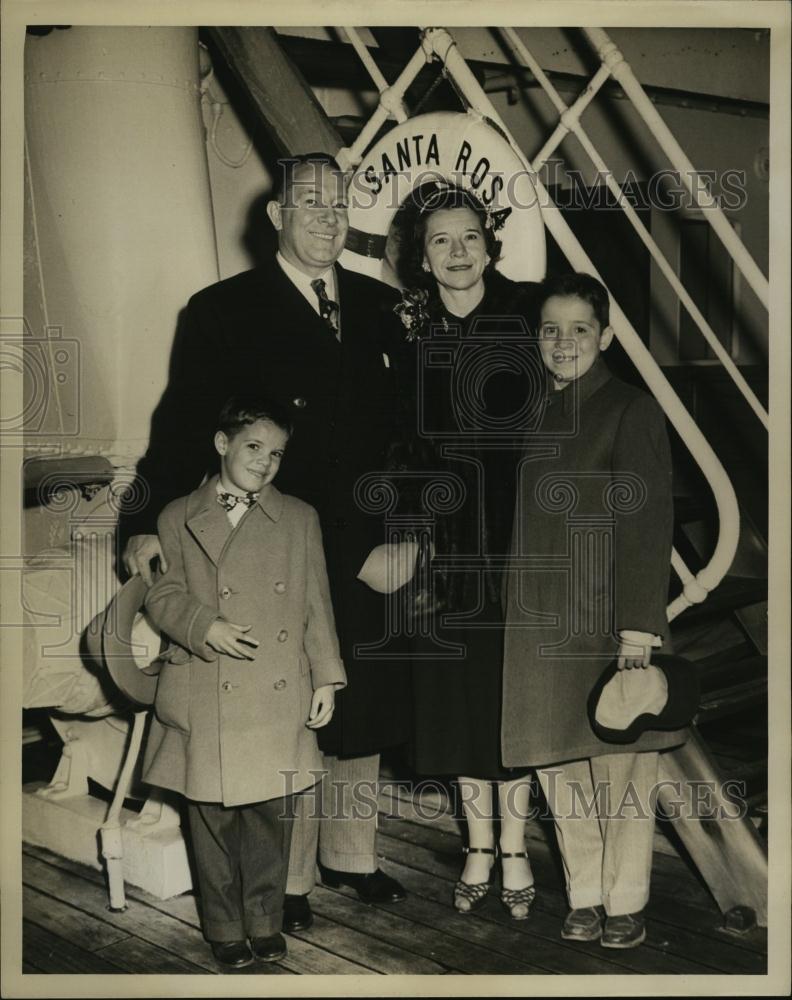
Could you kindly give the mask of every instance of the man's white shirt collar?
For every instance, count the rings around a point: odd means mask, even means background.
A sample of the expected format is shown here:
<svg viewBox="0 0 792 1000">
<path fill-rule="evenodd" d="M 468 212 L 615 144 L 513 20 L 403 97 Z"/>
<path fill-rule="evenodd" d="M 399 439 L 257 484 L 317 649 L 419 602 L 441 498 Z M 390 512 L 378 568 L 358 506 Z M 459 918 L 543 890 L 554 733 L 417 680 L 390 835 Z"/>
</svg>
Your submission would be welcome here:
<svg viewBox="0 0 792 1000">
<path fill-rule="evenodd" d="M 279 265 L 289 279 L 296 287 L 313 308 L 316 313 L 320 315 L 319 299 L 311 284 L 317 278 L 312 278 L 301 271 L 284 258 L 279 250 L 276 254 L 276 259 Z M 329 299 L 338 302 L 334 267 L 330 266 L 325 272 L 317 276 L 325 281 L 326 292 Z"/>
</svg>

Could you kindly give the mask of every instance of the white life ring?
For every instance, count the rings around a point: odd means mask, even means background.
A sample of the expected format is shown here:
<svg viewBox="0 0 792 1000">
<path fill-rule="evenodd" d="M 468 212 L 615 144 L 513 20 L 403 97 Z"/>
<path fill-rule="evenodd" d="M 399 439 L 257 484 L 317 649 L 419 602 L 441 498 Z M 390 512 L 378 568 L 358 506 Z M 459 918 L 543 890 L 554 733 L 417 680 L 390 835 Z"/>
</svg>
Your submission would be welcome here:
<svg viewBox="0 0 792 1000">
<path fill-rule="evenodd" d="M 472 112 L 438 112 L 417 116 L 396 127 L 368 151 L 349 183 L 349 233 L 341 261 L 343 266 L 381 280 L 388 280 L 384 263 L 387 236 L 395 212 L 414 188 L 433 179 L 442 179 L 472 192 L 484 205 L 496 212 L 511 209 L 498 235 L 503 247 L 497 268 L 504 276 L 517 281 L 539 281 L 544 277 L 546 262 L 545 231 L 538 199 L 529 171 L 503 134 L 491 122 Z"/>
</svg>

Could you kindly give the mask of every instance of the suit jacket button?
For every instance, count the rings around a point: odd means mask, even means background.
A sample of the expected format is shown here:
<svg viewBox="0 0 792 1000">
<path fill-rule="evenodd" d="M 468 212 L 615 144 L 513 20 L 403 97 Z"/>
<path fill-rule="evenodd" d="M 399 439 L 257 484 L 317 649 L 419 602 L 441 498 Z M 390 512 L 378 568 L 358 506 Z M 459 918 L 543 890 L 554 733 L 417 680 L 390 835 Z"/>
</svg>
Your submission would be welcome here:
<svg viewBox="0 0 792 1000">
<path fill-rule="evenodd" d="M 225 681 L 221 686 L 223 691 L 226 692 L 230 692 L 232 689 L 232 685 L 229 681 Z"/>
<path fill-rule="evenodd" d="M 275 690 L 283 690 L 287 686 L 287 682 L 283 679 L 278 679 L 273 686 Z"/>
<path fill-rule="evenodd" d="M 283 629 L 278 632 L 277 636 L 277 640 L 282 643 L 288 639 L 288 631 L 285 629 Z"/>
<path fill-rule="evenodd" d="M 278 594 L 282 594 L 286 592 L 286 584 L 282 581 L 277 581 L 274 585 L 274 591 Z"/>
<path fill-rule="evenodd" d="M 299 397 L 293 400 L 293 405 L 299 408 L 305 408 L 308 402 L 303 398 Z"/>
<path fill-rule="evenodd" d="M 231 590 L 227 587 L 223 587 L 220 592 L 219 596 L 224 600 L 230 599 L 231 594 Z"/>
</svg>

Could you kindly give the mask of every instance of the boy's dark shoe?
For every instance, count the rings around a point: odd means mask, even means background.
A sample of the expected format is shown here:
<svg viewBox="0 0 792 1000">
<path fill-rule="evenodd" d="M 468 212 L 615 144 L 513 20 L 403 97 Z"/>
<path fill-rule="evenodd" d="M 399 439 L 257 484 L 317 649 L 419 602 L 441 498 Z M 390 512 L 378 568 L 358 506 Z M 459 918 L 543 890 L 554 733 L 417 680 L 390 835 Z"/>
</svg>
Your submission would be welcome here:
<svg viewBox="0 0 792 1000">
<path fill-rule="evenodd" d="M 394 879 L 378 869 L 372 873 L 363 874 L 338 871 L 320 866 L 322 884 L 335 889 L 344 884 L 354 889 L 361 900 L 366 903 L 394 903 L 406 899 L 407 894 L 403 887 Z"/>
<path fill-rule="evenodd" d="M 287 952 L 287 947 L 284 939 L 281 934 L 277 933 L 276 934 L 264 937 L 252 937 L 250 940 L 251 949 L 256 959 L 265 962 L 273 962 L 277 961 L 285 956 Z"/>
<path fill-rule="evenodd" d="M 287 894 L 284 898 L 282 930 L 287 933 L 308 929 L 313 923 L 313 916 L 307 895 L 297 895 Z"/>
<path fill-rule="evenodd" d="M 232 968 L 240 968 L 249 965 L 254 960 L 247 942 L 241 940 L 234 941 L 210 942 L 213 955 L 217 962 Z"/>
<path fill-rule="evenodd" d="M 617 949 L 626 949 L 638 947 L 646 938 L 645 918 L 642 911 L 637 913 L 606 917 L 604 929 L 600 943 L 602 947 Z"/>
<path fill-rule="evenodd" d="M 573 909 L 567 914 L 562 927 L 561 937 L 566 940 L 580 941 L 584 942 L 597 940 L 601 938 L 603 931 L 602 927 L 605 916 L 605 912 L 602 906 L 589 907 Z"/>
</svg>

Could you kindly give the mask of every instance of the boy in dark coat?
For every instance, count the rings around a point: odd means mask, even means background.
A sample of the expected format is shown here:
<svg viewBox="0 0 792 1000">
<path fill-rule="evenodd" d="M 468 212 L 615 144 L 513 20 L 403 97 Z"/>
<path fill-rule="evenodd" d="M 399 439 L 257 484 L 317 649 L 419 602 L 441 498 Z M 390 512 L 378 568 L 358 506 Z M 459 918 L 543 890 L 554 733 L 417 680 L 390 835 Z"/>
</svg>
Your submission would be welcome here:
<svg viewBox="0 0 792 1000">
<path fill-rule="evenodd" d="M 657 750 L 684 742 L 680 733 L 646 733 L 635 743 L 620 747 L 597 739 L 586 714 L 589 693 L 609 662 L 617 656 L 620 669 L 639 671 L 649 664 L 651 652 L 669 641 L 666 611 L 673 520 L 670 452 L 662 410 L 651 396 L 612 377 L 600 355 L 612 341 L 607 290 L 589 274 L 569 274 L 546 280 L 540 293 L 540 350 L 550 378 L 542 427 L 526 450 L 520 472 L 508 582 L 503 697 L 502 753 L 505 766 L 535 765 L 555 820 L 571 909 L 561 933 L 566 940 L 599 940 L 607 948 L 637 947 L 645 938 L 643 910 L 648 899 L 654 824 L 651 791 L 657 780 Z M 595 800 L 594 785 L 609 795 Z"/>
<path fill-rule="evenodd" d="M 336 636 L 318 517 L 314 509 L 299 499 L 281 494 L 271 483 L 279 467 L 291 429 L 287 411 L 259 397 L 229 399 L 221 414 L 214 444 L 221 457 L 221 472 L 193 492 L 165 506 L 157 527 L 167 569 L 147 593 L 146 608 L 153 622 L 175 642 L 174 652 L 160 673 L 144 767 L 144 780 L 186 796 L 201 896 L 203 929 L 218 962 L 235 967 L 281 958 L 287 950 L 280 931 L 292 828 L 292 795 L 316 784 L 324 767 L 314 731 L 331 720 L 336 689 L 347 682 Z"/>
</svg>

